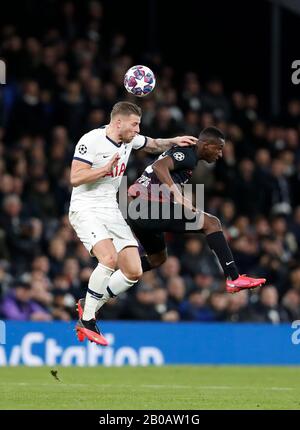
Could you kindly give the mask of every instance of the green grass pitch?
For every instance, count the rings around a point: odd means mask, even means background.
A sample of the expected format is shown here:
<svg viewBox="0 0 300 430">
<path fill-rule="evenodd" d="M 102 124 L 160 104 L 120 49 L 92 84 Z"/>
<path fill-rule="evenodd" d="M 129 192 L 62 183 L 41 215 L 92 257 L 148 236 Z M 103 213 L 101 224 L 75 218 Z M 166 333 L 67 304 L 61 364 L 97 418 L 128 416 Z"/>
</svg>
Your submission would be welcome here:
<svg viewBox="0 0 300 430">
<path fill-rule="evenodd" d="M 68 409 L 125 410 L 132 409 L 136 410 L 187 409 L 197 410 L 212 409 L 300 409 L 300 367 L 248 367 L 226 366 L 175 366 L 153 367 L 99 367 L 94 368 L 70 367 L 57 367 L 59 381 L 52 375 L 50 367 L 20 367 L 0 368 L 0 409 Z"/>
</svg>

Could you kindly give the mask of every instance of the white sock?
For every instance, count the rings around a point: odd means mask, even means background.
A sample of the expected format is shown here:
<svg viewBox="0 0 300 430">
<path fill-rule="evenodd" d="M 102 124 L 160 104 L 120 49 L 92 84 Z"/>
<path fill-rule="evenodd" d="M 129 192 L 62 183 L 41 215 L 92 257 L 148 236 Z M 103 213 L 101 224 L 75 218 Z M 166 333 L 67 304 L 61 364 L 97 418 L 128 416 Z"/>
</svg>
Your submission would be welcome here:
<svg viewBox="0 0 300 430">
<path fill-rule="evenodd" d="M 106 292 L 106 289 L 110 278 L 113 274 L 114 270 L 107 267 L 99 263 L 95 269 L 92 273 L 89 280 L 88 286 L 88 290 L 86 295 L 85 302 L 84 311 L 82 319 L 85 320 L 90 320 L 95 318 L 96 309 L 98 302 L 103 296 Z"/>
<path fill-rule="evenodd" d="M 109 284 L 103 297 L 98 301 L 96 311 L 98 311 L 110 298 L 115 297 L 121 293 L 124 292 L 138 282 L 136 279 L 136 281 L 130 280 L 123 274 L 121 270 L 116 270 L 112 275 L 109 280 Z"/>
</svg>

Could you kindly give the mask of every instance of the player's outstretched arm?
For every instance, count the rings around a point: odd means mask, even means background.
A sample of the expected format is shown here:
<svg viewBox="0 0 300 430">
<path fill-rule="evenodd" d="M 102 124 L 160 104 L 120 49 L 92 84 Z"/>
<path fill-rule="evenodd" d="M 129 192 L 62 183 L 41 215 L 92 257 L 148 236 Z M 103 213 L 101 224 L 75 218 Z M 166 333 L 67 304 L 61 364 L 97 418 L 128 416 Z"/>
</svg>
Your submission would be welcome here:
<svg viewBox="0 0 300 430">
<path fill-rule="evenodd" d="M 172 146 L 177 145 L 182 147 L 194 145 L 198 142 L 198 138 L 196 138 L 192 136 L 180 136 L 176 137 L 167 139 L 163 139 L 159 138 L 155 139 L 148 137 L 147 143 L 144 149 L 146 152 L 153 153 L 161 153 L 171 148 Z"/>
<path fill-rule="evenodd" d="M 174 170 L 174 163 L 170 155 L 163 158 L 157 160 L 152 164 L 153 171 L 156 175 L 162 184 L 166 185 L 171 193 L 173 194 L 175 202 L 181 204 L 191 210 L 196 212 L 196 210 L 190 201 L 184 197 L 177 185 L 174 182 L 170 173 L 170 171 Z"/>
<path fill-rule="evenodd" d="M 119 159 L 119 155 L 120 154 L 116 153 L 107 164 L 100 168 L 92 169 L 92 166 L 84 162 L 73 160 L 71 167 L 70 182 L 73 187 L 76 187 L 83 184 L 92 183 L 110 173 L 117 164 Z"/>
</svg>

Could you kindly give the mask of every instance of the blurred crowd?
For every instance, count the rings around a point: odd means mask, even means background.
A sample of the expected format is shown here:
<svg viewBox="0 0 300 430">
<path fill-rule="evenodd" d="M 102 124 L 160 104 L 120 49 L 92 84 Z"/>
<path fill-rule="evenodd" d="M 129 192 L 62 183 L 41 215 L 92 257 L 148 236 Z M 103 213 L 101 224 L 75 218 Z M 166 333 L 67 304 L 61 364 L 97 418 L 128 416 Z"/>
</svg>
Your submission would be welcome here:
<svg viewBox="0 0 300 430">
<path fill-rule="evenodd" d="M 267 285 L 258 291 L 230 295 L 225 292 L 223 275 L 203 236 L 191 234 L 183 236 L 167 234 L 169 258 L 161 268 L 145 274 L 137 286 L 105 305 L 101 311 L 101 319 L 116 319 L 208 322 L 215 321 L 250 321 L 277 323 L 300 319 L 300 100 L 290 100 L 279 117 L 273 118 L 261 110 L 259 96 L 237 90 L 227 94 L 221 79 L 216 78 L 203 82 L 200 75 L 190 70 L 178 77 L 175 65 L 165 65 L 160 52 L 145 53 L 139 58 L 133 58 L 126 35 L 116 32 L 109 36 L 102 34 L 106 8 L 99 2 L 91 0 L 79 14 L 73 1 L 57 2 L 55 24 L 39 22 L 42 34 L 37 38 L 29 27 L 26 35 L 11 24 L 2 26 L 0 38 L 0 55 L 7 63 L 7 84 L 0 87 L 0 316 L 7 319 L 48 321 L 56 319 L 65 321 L 76 318 L 75 305 L 77 299 L 85 295 L 89 277 L 96 264 L 79 241 L 69 223 L 67 214 L 71 190 L 69 180 L 70 166 L 75 145 L 83 133 L 107 123 L 110 111 L 115 102 L 125 99 L 139 103 L 143 111 L 141 133 L 153 137 L 171 137 L 181 134 L 197 135 L 204 126 L 216 125 L 227 135 L 223 158 L 214 165 L 199 163 L 193 178 L 193 184 L 205 184 L 205 210 L 220 218 L 240 272 L 267 278 Z M 138 62 L 151 67 L 157 76 L 157 86 L 153 94 L 143 99 L 132 98 L 123 88 L 123 77 L 126 70 Z M 129 183 L 133 182 L 154 158 L 143 151 L 133 151 L 126 171 Z"/>
</svg>

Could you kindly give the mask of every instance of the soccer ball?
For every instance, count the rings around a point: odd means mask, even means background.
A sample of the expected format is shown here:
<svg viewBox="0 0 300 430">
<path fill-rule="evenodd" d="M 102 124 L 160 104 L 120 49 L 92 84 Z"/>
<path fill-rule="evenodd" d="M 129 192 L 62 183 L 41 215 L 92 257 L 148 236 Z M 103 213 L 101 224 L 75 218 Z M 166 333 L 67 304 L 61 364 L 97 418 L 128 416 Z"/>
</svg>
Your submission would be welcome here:
<svg viewBox="0 0 300 430">
<path fill-rule="evenodd" d="M 137 65 L 130 68 L 126 73 L 124 79 L 124 85 L 127 91 L 132 94 L 139 97 L 143 97 L 147 95 L 152 92 L 155 86 L 156 80 L 154 74 L 151 69 L 145 66 L 141 65 Z"/>
</svg>

